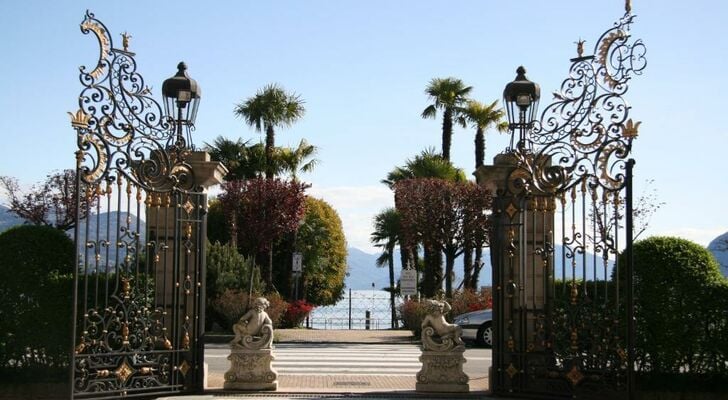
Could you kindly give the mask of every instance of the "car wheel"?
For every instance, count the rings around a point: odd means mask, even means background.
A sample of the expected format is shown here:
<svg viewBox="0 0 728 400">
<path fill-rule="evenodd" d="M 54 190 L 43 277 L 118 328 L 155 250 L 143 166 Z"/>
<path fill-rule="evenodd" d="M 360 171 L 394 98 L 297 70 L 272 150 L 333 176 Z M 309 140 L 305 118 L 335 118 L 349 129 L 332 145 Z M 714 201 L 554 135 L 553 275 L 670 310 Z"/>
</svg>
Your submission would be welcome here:
<svg viewBox="0 0 728 400">
<path fill-rule="evenodd" d="M 490 321 L 481 325 L 481 326 L 478 330 L 476 339 L 476 343 L 481 346 L 492 347 L 493 341 L 493 333 L 492 324 Z"/>
</svg>

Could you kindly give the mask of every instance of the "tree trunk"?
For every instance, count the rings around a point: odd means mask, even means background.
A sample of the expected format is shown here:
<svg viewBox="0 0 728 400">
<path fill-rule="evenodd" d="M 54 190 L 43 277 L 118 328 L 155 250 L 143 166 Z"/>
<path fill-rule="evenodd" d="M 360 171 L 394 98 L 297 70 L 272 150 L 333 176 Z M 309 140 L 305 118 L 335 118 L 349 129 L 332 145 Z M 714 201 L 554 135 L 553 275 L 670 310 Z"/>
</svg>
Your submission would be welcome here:
<svg viewBox="0 0 728 400">
<path fill-rule="evenodd" d="M 483 129 L 481 127 L 477 127 L 475 138 L 474 143 L 475 141 L 475 168 L 477 169 L 484 165 L 485 142 Z"/>
<path fill-rule="evenodd" d="M 443 275 L 441 252 L 433 246 L 424 243 L 424 249 L 425 267 L 422 292 L 425 297 L 431 298 L 436 296 L 438 291 L 442 289 Z"/>
<path fill-rule="evenodd" d="M 482 245 L 477 245 L 475 251 L 475 255 L 473 273 L 470 282 L 469 288 L 474 289 L 472 290 L 477 290 L 480 272 L 482 269 L 481 264 L 483 263 L 482 254 Z"/>
<path fill-rule="evenodd" d="M 254 252 L 252 261 L 250 274 L 249 279 L 248 300 L 247 309 L 251 309 L 251 303 L 253 288 L 253 284 L 255 273 L 255 269 L 257 268 L 256 259 L 255 253 Z"/>
<path fill-rule="evenodd" d="M 395 304 L 395 290 L 394 267 L 394 245 L 389 250 L 389 255 L 388 259 L 389 265 L 389 271 L 390 293 L 391 321 L 391 328 L 397 328 L 397 324 Z"/>
<path fill-rule="evenodd" d="M 272 292 L 276 290 L 273 284 L 273 252 L 272 245 L 271 247 L 268 251 L 268 261 L 267 272 L 266 283 L 267 287 L 266 288 L 268 292 Z"/>
<path fill-rule="evenodd" d="M 446 108 L 443 114 L 442 135 L 442 159 L 449 161 L 450 159 L 450 152 L 452 132 L 453 117 L 453 113 L 451 109 Z"/>
<path fill-rule="evenodd" d="M 455 258 L 455 251 L 446 248 L 445 253 L 445 295 L 447 299 L 452 299 L 453 289 L 453 277 Z"/>
<path fill-rule="evenodd" d="M 463 256 L 463 269 L 464 275 L 462 285 L 464 289 L 470 288 L 473 272 L 473 253 L 472 249 L 468 246 L 464 249 Z"/>
<path fill-rule="evenodd" d="M 266 179 L 273 179 L 274 175 L 273 160 L 275 144 L 275 134 L 274 129 L 272 125 L 268 125 L 266 128 L 266 142 L 265 146 L 266 162 Z"/>
</svg>

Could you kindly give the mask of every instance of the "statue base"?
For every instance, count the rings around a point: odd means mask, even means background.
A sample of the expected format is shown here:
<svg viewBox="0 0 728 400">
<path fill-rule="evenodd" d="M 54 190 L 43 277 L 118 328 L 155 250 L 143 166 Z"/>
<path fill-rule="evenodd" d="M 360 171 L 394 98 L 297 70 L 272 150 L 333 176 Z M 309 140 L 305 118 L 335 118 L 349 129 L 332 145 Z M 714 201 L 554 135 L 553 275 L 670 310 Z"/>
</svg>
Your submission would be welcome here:
<svg viewBox="0 0 728 400">
<path fill-rule="evenodd" d="M 228 359 L 231 363 L 231 367 L 224 375 L 225 380 L 223 388 L 234 390 L 269 390 L 274 391 L 278 389 L 277 373 L 272 367 L 273 356 L 272 349 L 259 349 L 255 350 L 238 348 L 233 348 Z"/>
<path fill-rule="evenodd" d="M 419 358 L 422 363 L 422 368 L 417 374 L 416 391 L 423 392 L 458 393 L 466 393 L 470 390 L 468 382 L 470 378 L 463 372 L 463 365 L 466 361 L 463 355 L 464 347 L 459 346 L 450 351 L 430 351 L 424 350 Z"/>
</svg>

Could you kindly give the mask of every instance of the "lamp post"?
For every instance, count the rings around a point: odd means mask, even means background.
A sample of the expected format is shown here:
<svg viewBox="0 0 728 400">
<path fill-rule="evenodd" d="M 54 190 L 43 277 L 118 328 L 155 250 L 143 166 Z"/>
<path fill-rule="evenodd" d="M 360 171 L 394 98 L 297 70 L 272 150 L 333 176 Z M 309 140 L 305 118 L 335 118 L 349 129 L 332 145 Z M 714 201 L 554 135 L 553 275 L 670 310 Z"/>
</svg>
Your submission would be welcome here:
<svg viewBox="0 0 728 400">
<path fill-rule="evenodd" d="M 175 125 L 175 146 L 179 148 L 194 148 L 192 143 L 191 132 L 194 128 L 194 124 L 201 96 L 201 88 L 195 80 L 189 77 L 186 71 L 188 66 L 183 62 L 179 62 L 177 74 L 163 82 L 162 91 L 164 101 L 165 115 L 172 119 L 176 114 Z"/>
<path fill-rule="evenodd" d="M 538 84 L 527 79 L 525 75 L 526 71 L 522 65 L 517 68 L 517 75 L 514 80 L 506 85 L 503 94 L 503 102 L 507 111 L 507 116 L 511 133 L 510 151 L 516 149 L 523 151 L 530 147 L 530 142 L 526 142 L 526 132 L 532 127 L 532 123 L 535 119 L 538 107 L 538 102 L 540 98 L 540 88 Z M 514 144 L 516 129 L 518 132 L 518 141 L 515 148 Z"/>
</svg>

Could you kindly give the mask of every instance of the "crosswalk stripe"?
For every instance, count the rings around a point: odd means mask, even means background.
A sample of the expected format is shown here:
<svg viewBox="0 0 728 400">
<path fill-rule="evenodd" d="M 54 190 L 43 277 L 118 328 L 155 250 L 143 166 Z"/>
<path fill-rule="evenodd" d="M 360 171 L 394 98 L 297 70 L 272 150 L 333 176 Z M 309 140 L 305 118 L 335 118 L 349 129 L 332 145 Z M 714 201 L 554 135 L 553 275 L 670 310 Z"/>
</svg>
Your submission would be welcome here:
<svg viewBox="0 0 728 400">
<path fill-rule="evenodd" d="M 404 347 L 400 346 L 362 345 L 347 346 L 346 350 L 327 346 L 286 344 L 285 346 L 275 346 L 273 368 L 277 370 L 279 374 L 290 375 L 368 375 L 391 376 L 413 376 L 420 370 L 421 366 L 419 359 L 421 352 L 418 346 L 412 345 Z"/>
</svg>

